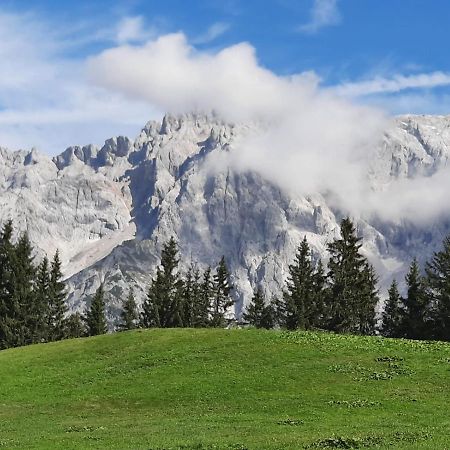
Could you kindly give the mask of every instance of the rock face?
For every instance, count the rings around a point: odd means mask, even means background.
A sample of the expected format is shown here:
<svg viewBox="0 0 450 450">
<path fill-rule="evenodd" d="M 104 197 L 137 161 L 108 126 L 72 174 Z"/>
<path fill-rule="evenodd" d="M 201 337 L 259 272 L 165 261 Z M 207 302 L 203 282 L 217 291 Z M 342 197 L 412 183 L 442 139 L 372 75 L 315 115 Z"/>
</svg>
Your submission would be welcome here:
<svg viewBox="0 0 450 450">
<path fill-rule="evenodd" d="M 70 290 L 70 304 L 73 310 L 83 310 L 101 281 L 109 294 L 108 317 L 113 324 L 120 302 L 132 286 L 141 299 L 157 264 L 162 245 L 172 235 L 179 241 L 183 267 L 193 259 L 203 265 L 215 265 L 223 254 L 231 269 L 236 299 L 236 314 L 240 313 L 256 285 L 261 285 L 268 295 L 279 294 L 298 243 L 306 235 L 316 256 L 324 256 L 327 242 L 339 234 L 340 212 L 332 209 L 323 196 L 317 193 L 306 197 L 285 192 L 253 172 L 238 172 L 232 169 L 206 170 L 211 156 L 227 152 L 239 145 L 239 138 L 249 132 L 251 126 L 227 124 L 214 117 L 190 115 L 176 116 L 166 115 L 161 123 L 149 122 L 134 142 L 124 137 L 109 139 L 101 149 L 91 146 L 69 148 L 53 160 L 37 152 L 11 152 L 0 148 L 0 218 L 2 222 L 13 216 L 17 228 L 27 231 L 39 251 L 37 258 L 60 249 Z M 370 175 L 376 184 L 387 184 L 391 179 L 431 175 L 447 164 L 450 151 L 450 117 L 407 116 L 398 118 L 386 133 Z M 393 276 L 402 277 L 414 255 L 423 261 L 437 248 L 450 228 L 450 221 L 443 218 L 438 223 L 421 227 L 408 222 L 392 222 L 357 219 L 358 232 L 364 237 L 364 250 L 380 275 L 380 286 L 384 290 Z"/>
</svg>

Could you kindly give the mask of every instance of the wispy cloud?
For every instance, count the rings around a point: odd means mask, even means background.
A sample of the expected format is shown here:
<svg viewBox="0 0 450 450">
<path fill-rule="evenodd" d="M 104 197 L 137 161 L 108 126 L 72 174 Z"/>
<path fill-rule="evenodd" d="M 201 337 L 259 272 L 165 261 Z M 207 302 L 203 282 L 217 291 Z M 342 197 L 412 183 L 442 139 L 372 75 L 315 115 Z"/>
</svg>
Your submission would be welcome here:
<svg viewBox="0 0 450 450">
<path fill-rule="evenodd" d="M 317 32 L 322 28 L 339 24 L 341 21 L 341 16 L 337 6 L 338 0 L 314 0 L 313 6 L 310 13 L 311 17 L 309 22 L 298 27 L 298 31 L 309 34 L 313 34 Z"/>
<path fill-rule="evenodd" d="M 206 32 L 194 38 L 192 42 L 195 44 L 206 44 L 212 42 L 225 33 L 229 30 L 230 24 L 223 22 L 216 22 L 209 27 Z"/>
<path fill-rule="evenodd" d="M 102 143 L 104 139 L 117 134 L 135 135 L 143 124 L 149 119 L 156 116 L 155 110 L 142 101 L 128 99 L 119 93 L 113 93 L 92 85 L 85 78 L 83 61 L 76 58 L 72 59 L 66 56 L 67 48 L 73 49 L 73 36 L 69 29 L 61 30 L 39 17 L 29 14 L 17 14 L 5 13 L 0 10 L 0 59 L 4 62 L 0 71 L 0 145 L 12 148 L 28 148 L 36 146 L 45 151 L 54 154 L 73 144 Z M 85 45 L 84 41 L 77 45 Z"/>
<path fill-rule="evenodd" d="M 344 83 L 332 89 L 338 94 L 347 97 L 359 97 L 377 94 L 395 93 L 409 89 L 420 89 L 433 88 L 450 85 L 450 73 L 439 72 L 426 73 L 411 75 L 403 75 L 399 74 L 389 78 L 381 77 L 376 77 L 372 79 L 355 82 Z"/>
<path fill-rule="evenodd" d="M 133 43 L 139 43 L 154 38 L 157 34 L 157 30 L 152 26 L 146 25 L 143 16 L 134 16 L 132 17 L 124 17 L 119 23 L 117 29 L 116 40 L 118 44 Z"/>
</svg>

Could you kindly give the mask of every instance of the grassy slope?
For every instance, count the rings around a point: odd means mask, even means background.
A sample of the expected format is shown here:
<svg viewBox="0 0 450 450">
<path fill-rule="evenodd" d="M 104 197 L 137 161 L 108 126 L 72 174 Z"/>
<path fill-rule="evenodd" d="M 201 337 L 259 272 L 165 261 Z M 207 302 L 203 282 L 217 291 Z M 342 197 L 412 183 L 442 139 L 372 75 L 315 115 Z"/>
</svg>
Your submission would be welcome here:
<svg viewBox="0 0 450 450">
<path fill-rule="evenodd" d="M 199 330 L 179 329 L 138 331 L 0 351 L 0 448 L 29 448 L 188 449 L 296 449 L 316 443 L 312 448 L 322 448 L 326 439 L 336 435 L 335 441 L 326 441 L 335 448 L 347 448 L 346 444 L 363 448 L 436 449 L 450 448 L 448 405 L 450 401 L 450 345 L 310 333 L 288 333 L 250 330 Z M 347 440 L 340 443 L 336 436 L 343 436 Z M 376 361 L 389 356 L 393 361 Z"/>
</svg>

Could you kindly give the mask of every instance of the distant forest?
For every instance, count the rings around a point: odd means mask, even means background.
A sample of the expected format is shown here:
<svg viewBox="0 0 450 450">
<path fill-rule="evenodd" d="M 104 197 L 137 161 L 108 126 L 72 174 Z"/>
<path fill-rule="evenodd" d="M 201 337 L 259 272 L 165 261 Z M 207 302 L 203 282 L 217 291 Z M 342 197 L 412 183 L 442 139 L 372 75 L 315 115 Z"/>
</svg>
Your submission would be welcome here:
<svg viewBox="0 0 450 450">
<path fill-rule="evenodd" d="M 250 302 L 242 315 L 241 324 L 262 328 L 281 328 L 291 330 L 325 330 L 333 332 L 415 339 L 450 340 L 450 236 L 444 240 L 442 250 L 435 253 L 422 272 L 416 260 L 412 261 L 406 279 L 407 293 L 401 296 L 396 280 L 392 283 L 381 317 L 377 317 L 376 308 L 380 301 L 375 270 L 360 251 L 362 243 L 351 220 L 346 218 L 341 221 L 341 236 L 328 244 L 329 261 L 325 268 L 320 258 L 314 258 L 306 237 L 300 242 L 282 293 L 278 298 L 265 298 L 262 287 L 256 289 Z M 107 332 L 104 285 L 100 285 L 83 315 L 78 313 L 68 314 L 67 290 L 62 278 L 60 257 L 57 251 L 50 262 L 46 256 L 39 264 L 34 264 L 32 247 L 26 232 L 13 242 L 13 224 L 11 220 L 3 226 L 0 238 L 0 349 L 69 338 L 103 334 Z M 202 271 L 194 261 L 184 273 L 179 269 L 179 254 L 177 242 L 172 237 L 163 247 L 156 274 L 149 284 L 146 297 L 139 312 L 132 288 L 123 300 L 118 331 L 156 327 L 225 327 L 231 322 L 228 313 L 234 303 L 229 271 L 224 256 L 215 268 L 208 267 Z"/>
</svg>

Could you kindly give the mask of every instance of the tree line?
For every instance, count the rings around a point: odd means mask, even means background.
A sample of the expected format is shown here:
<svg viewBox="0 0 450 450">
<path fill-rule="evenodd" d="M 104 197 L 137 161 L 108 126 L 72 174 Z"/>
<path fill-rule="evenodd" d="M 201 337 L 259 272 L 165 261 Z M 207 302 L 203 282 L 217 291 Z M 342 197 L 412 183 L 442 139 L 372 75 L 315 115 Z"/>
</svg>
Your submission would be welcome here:
<svg viewBox="0 0 450 450">
<path fill-rule="evenodd" d="M 351 220 L 345 217 L 340 224 L 341 235 L 326 246 L 329 256 L 326 267 L 313 253 L 305 237 L 301 242 L 291 265 L 284 289 L 279 297 L 266 299 L 261 288 L 255 290 L 253 297 L 242 316 L 244 323 L 260 328 L 319 329 L 342 333 L 370 335 L 378 333 L 390 337 L 450 340 L 450 236 L 444 240 L 443 249 L 435 254 L 422 275 L 417 260 L 413 260 L 406 278 L 407 291 L 405 296 L 400 295 L 397 281 L 393 281 L 381 317 L 377 317 L 376 308 L 380 301 L 375 270 L 361 252 L 362 242 Z M 107 333 L 106 307 L 104 285 L 100 285 L 84 315 L 77 313 L 68 315 L 66 287 L 62 278 L 60 257 L 57 251 L 50 262 L 46 256 L 37 266 L 33 260 L 33 250 L 26 232 L 13 242 L 13 226 L 11 220 L 3 226 L 0 238 L 0 347 L 5 348 L 68 338 Z M 209 267 L 202 271 L 193 261 L 185 272 L 180 270 L 177 242 L 172 237 L 162 248 L 160 265 L 150 283 L 140 312 L 132 288 L 122 303 L 118 330 L 158 327 L 224 327 L 230 319 L 227 315 L 234 303 L 229 271 L 223 256 L 215 268 Z"/>
</svg>

